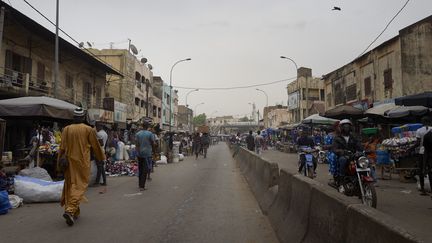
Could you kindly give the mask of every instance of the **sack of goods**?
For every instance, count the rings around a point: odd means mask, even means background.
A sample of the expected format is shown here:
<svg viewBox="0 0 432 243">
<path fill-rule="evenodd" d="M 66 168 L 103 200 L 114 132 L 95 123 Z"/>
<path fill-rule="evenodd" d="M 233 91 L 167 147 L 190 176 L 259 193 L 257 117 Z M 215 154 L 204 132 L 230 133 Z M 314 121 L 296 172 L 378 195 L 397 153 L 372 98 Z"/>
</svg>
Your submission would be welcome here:
<svg viewBox="0 0 432 243">
<path fill-rule="evenodd" d="M 8 192 L 4 190 L 2 191 L 0 191 L 0 215 L 8 213 L 9 209 L 11 209 L 11 207 L 8 196 Z"/>
<path fill-rule="evenodd" d="M 64 183 L 64 181 L 53 182 L 51 181 L 47 181 L 35 178 L 22 176 L 15 176 L 15 194 L 23 199 L 25 203 L 42 202 L 58 202 L 60 201 Z"/>
<path fill-rule="evenodd" d="M 52 179 L 46 170 L 42 168 L 38 167 L 33 167 L 35 168 L 24 169 L 19 172 L 19 175 L 22 176 L 31 177 L 47 181 L 52 181 Z"/>
</svg>

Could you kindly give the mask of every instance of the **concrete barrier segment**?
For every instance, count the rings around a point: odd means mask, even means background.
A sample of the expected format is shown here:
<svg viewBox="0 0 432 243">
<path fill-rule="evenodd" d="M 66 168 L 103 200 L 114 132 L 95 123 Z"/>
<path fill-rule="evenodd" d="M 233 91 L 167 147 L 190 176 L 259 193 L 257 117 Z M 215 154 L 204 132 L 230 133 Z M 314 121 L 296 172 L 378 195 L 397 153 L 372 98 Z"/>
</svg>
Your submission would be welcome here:
<svg viewBox="0 0 432 243">
<path fill-rule="evenodd" d="M 349 205 L 347 212 L 347 223 L 345 227 L 345 242 L 355 243 L 372 242 L 385 243 L 383 242 L 398 243 L 417 243 L 422 241 L 404 229 L 398 226 L 397 220 L 388 215 L 381 212 L 373 208 L 371 208 L 362 204 Z"/>
</svg>

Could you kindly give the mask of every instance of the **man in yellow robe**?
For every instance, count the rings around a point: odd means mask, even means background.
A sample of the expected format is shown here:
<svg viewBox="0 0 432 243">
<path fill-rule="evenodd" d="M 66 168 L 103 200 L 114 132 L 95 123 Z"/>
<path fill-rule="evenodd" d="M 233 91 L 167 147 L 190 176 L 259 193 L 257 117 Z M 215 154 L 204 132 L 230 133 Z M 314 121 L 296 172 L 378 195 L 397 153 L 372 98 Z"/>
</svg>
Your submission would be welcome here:
<svg viewBox="0 0 432 243">
<path fill-rule="evenodd" d="M 61 206 L 65 206 L 65 212 L 63 216 L 69 226 L 73 225 L 80 212 L 79 206 L 81 201 L 85 200 L 84 194 L 88 186 L 90 177 L 90 152 L 92 147 L 96 159 L 101 161 L 105 160 L 105 156 L 98 141 L 95 130 L 83 122 L 85 122 L 86 112 L 79 108 L 74 111 L 74 124 L 65 127 L 62 133 L 62 139 L 59 154 L 59 159 L 64 152 L 68 161 L 68 165 L 64 173 L 64 178 L 65 178 L 61 201 Z"/>
</svg>

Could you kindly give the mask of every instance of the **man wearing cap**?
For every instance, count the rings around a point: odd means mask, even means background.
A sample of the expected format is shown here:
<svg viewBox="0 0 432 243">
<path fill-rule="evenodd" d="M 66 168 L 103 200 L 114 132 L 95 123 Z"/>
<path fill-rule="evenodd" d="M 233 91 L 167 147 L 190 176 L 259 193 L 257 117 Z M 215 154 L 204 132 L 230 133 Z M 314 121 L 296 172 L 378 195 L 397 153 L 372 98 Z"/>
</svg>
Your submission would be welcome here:
<svg viewBox="0 0 432 243">
<path fill-rule="evenodd" d="M 86 113 L 81 107 L 74 110 L 74 124 L 67 126 L 63 129 L 61 143 L 59 153 L 59 158 L 63 158 L 64 154 L 68 162 L 67 167 L 64 172 L 64 185 L 61 200 L 61 205 L 65 207 L 65 211 L 63 215 L 68 225 L 72 226 L 80 214 L 80 210 L 79 206 L 81 201 L 86 200 L 84 194 L 88 186 L 90 177 L 90 151 L 92 149 L 97 160 L 101 161 L 105 160 L 105 156 L 96 135 L 96 131 L 85 123 L 86 119 Z"/>
</svg>

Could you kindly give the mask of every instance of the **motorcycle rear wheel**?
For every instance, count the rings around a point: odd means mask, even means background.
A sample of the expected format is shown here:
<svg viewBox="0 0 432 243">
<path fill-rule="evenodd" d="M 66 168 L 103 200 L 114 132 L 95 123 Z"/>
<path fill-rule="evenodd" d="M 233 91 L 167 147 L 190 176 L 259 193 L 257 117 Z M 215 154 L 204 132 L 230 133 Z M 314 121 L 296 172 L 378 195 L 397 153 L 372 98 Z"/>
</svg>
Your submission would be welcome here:
<svg viewBox="0 0 432 243">
<path fill-rule="evenodd" d="M 375 187 L 371 184 L 369 183 L 365 183 L 367 184 L 363 184 L 364 190 L 364 194 L 363 203 L 368 206 L 375 208 L 377 207 L 377 198 L 376 191 Z"/>
<path fill-rule="evenodd" d="M 307 170 L 308 170 L 307 173 L 309 178 L 313 179 L 314 178 L 314 174 L 313 167 L 308 167 Z"/>
</svg>

